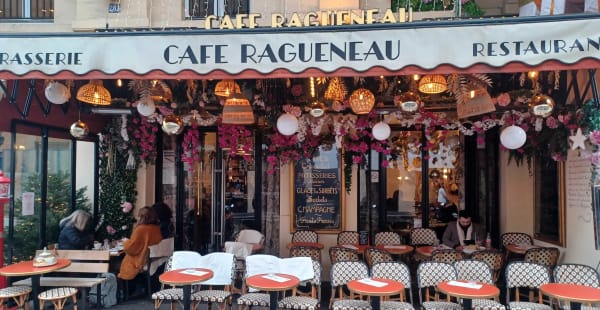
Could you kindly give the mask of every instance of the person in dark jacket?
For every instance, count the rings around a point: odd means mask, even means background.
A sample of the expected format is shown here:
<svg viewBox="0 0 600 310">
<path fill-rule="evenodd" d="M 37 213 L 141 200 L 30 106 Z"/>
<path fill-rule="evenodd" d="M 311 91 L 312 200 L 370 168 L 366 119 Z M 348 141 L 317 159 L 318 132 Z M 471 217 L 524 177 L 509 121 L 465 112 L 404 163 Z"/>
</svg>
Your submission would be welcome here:
<svg viewBox="0 0 600 310">
<path fill-rule="evenodd" d="M 91 217 L 89 213 L 83 210 L 75 210 L 73 213 L 59 222 L 60 231 L 58 243 L 59 250 L 79 250 L 88 248 L 93 240 L 93 236 L 89 231 L 89 224 Z"/>
<path fill-rule="evenodd" d="M 158 217 L 161 233 L 163 239 L 173 237 L 173 225 L 171 221 L 172 219 L 172 211 L 170 207 L 166 203 L 162 202 L 158 202 L 153 205 Z"/>
</svg>

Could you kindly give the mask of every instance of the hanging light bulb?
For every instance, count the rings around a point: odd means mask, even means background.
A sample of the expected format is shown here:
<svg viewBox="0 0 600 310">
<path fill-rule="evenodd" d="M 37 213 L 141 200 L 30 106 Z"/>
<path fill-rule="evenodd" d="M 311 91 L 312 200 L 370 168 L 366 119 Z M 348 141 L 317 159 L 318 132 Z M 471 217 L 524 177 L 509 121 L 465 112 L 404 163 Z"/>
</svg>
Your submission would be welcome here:
<svg viewBox="0 0 600 310">
<path fill-rule="evenodd" d="M 121 79 L 117 79 L 117 82 L 116 83 L 118 87 L 122 87 L 122 80 Z"/>
</svg>

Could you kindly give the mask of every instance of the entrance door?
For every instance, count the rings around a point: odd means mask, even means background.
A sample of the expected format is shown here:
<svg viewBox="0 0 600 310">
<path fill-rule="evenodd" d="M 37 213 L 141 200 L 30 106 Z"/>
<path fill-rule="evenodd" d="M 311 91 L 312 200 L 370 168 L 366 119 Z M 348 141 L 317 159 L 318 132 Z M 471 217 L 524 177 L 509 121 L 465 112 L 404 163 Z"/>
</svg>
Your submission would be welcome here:
<svg viewBox="0 0 600 310">
<path fill-rule="evenodd" d="M 197 141 L 197 145 L 192 148 L 199 151 L 195 154 L 184 148 L 182 156 L 184 176 L 182 185 L 183 205 L 182 239 L 184 249 L 205 253 L 222 250 L 225 242 L 234 239 L 236 233 L 245 228 L 255 228 L 255 181 L 254 154 L 250 151 L 246 151 L 241 148 L 233 150 L 229 149 L 220 149 L 217 142 L 218 138 L 216 132 L 200 132 Z M 168 164 L 171 160 L 176 161 L 174 156 L 170 159 L 165 154 L 164 161 L 163 188 L 165 201 L 173 200 L 171 205 L 176 205 L 177 201 L 176 196 L 181 192 L 177 190 L 175 172 L 175 164 Z M 171 174 L 172 178 L 164 177 Z M 191 156 L 192 160 L 187 160 Z"/>
</svg>

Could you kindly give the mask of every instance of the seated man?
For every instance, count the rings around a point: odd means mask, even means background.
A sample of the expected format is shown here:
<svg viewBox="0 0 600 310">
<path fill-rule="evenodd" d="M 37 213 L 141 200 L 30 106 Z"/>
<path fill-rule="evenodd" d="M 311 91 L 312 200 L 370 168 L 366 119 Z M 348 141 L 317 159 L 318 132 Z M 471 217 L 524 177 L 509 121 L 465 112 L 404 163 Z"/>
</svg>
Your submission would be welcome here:
<svg viewBox="0 0 600 310">
<path fill-rule="evenodd" d="M 478 225 L 472 223 L 470 214 L 465 210 L 461 210 L 458 215 L 458 220 L 456 221 L 449 222 L 444 232 L 442 240 L 443 244 L 450 247 L 463 246 L 475 243 L 476 240 L 483 240 L 485 236 Z"/>
</svg>

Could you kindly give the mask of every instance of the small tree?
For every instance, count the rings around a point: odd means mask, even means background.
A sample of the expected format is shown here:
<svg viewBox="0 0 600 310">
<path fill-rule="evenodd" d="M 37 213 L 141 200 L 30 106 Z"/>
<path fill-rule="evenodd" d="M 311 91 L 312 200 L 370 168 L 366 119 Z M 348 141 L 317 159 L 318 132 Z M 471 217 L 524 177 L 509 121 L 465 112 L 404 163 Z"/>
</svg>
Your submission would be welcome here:
<svg viewBox="0 0 600 310">
<path fill-rule="evenodd" d="M 37 172 L 28 176 L 23 183 L 23 192 L 33 192 L 35 197 L 34 204 L 35 213 L 32 215 L 22 215 L 23 203 L 20 197 L 15 199 L 15 219 L 13 245 L 15 245 L 14 250 L 14 259 L 18 261 L 31 258 L 39 247 L 39 235 L 41 206 L 41 199 L 40 176 Z M 46 214 L 46 226 L 45 237 L 46 241 L 50 243 L 57 242 L 60 231 L 59 226 L 59 221 L 70 213 L 71 209 L 71 191 L 70 174 L 66 172 L 59 172 L 57 173 L 48 175 L 47 185 Z M 85 194 L 88 188 L 84 187 L 76 190 L 76 204 L 73 209 L 80 209 L 89 210 L 89 200 Z"/>
</svg>

